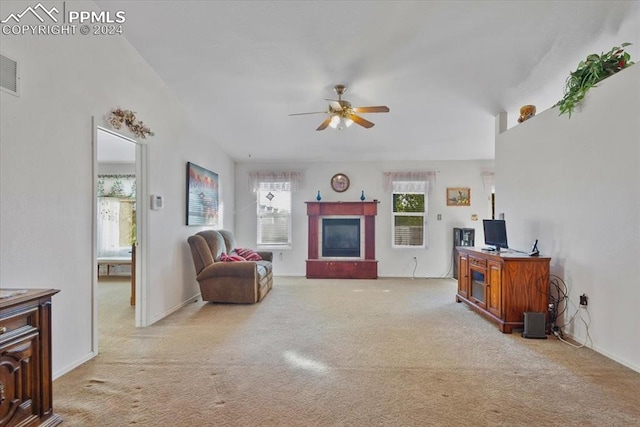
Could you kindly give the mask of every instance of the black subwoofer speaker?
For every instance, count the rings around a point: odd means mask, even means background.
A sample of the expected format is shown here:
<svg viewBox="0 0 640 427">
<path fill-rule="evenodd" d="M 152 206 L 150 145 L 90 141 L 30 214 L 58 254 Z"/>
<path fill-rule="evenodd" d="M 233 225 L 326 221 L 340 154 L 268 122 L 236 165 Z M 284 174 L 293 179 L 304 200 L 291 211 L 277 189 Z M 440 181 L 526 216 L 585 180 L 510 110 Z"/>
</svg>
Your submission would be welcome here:
<svg viewBox="0 0 640 427">
<path fill-rule="evenodd" d="M 524 312 L 524 329 L 521 335 L 525 338 L 545 339 L 547 338 L 546 334 L 545 315 L 544 313 L 532 312 Z"/>
</svg>

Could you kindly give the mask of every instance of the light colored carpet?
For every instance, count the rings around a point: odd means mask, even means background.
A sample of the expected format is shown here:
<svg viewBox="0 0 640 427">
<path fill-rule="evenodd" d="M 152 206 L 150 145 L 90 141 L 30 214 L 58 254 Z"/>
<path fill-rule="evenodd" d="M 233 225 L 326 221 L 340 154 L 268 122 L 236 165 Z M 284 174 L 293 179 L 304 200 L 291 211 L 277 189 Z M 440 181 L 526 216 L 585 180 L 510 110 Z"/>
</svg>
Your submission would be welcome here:
<svg viewBox="0 0 640 427">
<path fill-rule="evenodd" d="M 623 426 L 640 425 L 640 375 L 590 350 L 572 348 L 556 340 L 526 340 L 518 334 L 502 335 L 495 326 L 455 301 L 456 282 L 446 279 L 313 280 L 275 277 L 274 289 L 257 305 L 228 305 L 197 302 L 147 328 L 133 328 L 133 308 L 129 306 L 127 284 L 101 284 L 100 355 L 54 382 L 54 408 L 70 426 L 456 426 L 464 425 L 509 426 Z"/>
</svg>

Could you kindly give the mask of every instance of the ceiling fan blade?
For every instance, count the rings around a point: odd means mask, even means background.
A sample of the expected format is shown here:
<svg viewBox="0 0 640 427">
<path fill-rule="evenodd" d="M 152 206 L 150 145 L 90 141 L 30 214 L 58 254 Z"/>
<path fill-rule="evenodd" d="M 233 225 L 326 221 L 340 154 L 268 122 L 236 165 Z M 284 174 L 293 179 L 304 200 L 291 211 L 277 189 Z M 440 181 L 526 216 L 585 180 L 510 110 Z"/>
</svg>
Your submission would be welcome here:
<svg viewBox="0 0 640 427">
<path fill-rule="evenodd" d="M 327 114 L 326 110 L 321 112 L 314 112 L 298 113 L 294 113 L 288 115 L 290 116 L 304 115 L 317 114 Z"/>
<path fill-rule="evenodd" d="M 349 114 L 347 117 L 351 119 L 354 122 L 366 128 L 370 128 L 374 126 L 374 123 L 371 122 L 361 117 L 354 114 Z"/>
<path fill-rule="evenodd" d="M 331 121 L 332 117 L 330 116 L 324 121 L 322 123 L 316 130 L 316 131 L 320 131 L 325 129 L 326 128 L 327 128 Z"/>
<path fill-rule="evenodd" d="M 385 113 L 390 111 L 388 107 L 386 106 L 370 106 L 368 107 L 355 107 L 353 108 L 354 112 L 361 113 Z"/>
<path fill-rule="evenodd" d="M 332 109 L 336 111 L 342 111 L 343 109 L 342 105 L 337 101 L 327 99 L 328 102 L 329 100 L 329 104 Z"/>
</svg>

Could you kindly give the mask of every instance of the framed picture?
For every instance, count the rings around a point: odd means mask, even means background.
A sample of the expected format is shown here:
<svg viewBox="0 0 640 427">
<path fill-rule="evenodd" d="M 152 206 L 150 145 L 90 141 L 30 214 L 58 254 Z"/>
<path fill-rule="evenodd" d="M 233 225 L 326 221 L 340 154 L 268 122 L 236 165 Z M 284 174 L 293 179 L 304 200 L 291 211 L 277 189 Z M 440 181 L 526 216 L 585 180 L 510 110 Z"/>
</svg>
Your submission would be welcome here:
<svg viewBox="0 0 640 427">
<path fill-rule="evenodd" d="M 447 206 L 470 206 L 470 188 L 466 187 L 456 187 L 452 188 L 447 188 L 446 192 L 447 202 Z"/>
<path fill-rule="evenodd" d="M 219 225 L 219 195 L 218 174 L 201 167 L 191 162 L 187 162 L 187 168 L 186 179 L 187 185 L 186 216 L 186 225 L 202 225 L 215 226 Z"/>
</svg>

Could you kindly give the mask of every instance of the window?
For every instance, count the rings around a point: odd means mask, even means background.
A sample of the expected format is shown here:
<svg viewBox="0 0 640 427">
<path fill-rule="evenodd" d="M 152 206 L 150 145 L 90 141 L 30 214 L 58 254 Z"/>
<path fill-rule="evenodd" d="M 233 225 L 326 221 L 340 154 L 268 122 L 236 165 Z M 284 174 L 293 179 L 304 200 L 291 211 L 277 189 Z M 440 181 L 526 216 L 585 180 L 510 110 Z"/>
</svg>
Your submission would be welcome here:
<svg viewBox="0 0 640 427">
<path fill-rule="evenodd" d="M 426 247 L 426 223 L 427 201 L 426 193 L 422 192 L 396 192 L 394 191 L 392 195 L 393 216 L 392 237 L 393 241 L 392 246 L 396 248 L 411 247 L 413 248 L 418 247 L 422 248 Z"/>
<path fill-rule="evenodd" d="M 128 252 L 135 241 L 136 235 L 136 225 L 135 200 L 131 199 L 110 197 L 98 197 L 98 204 L 97 238 L 98 244 L 98 256 L 111 256 L 120 254 L 124 251 Z"/>
<path fill-rule="evenodd" d="M 392 194 L 392 248 L 428 248 L 427 214 L 428 210 L 428 196 L 430 184 L 435 182 L 436 171 L 402 171 L 398 172 L 384 172 L 385 190 Z"/>
<path fill-rule="evenodd" d="M 263 246 L 291 246 L 291 191 L 285 189 L 275 190 L 272 182 L 260 182 L 257 194 L 257 244 Z M 287 188 L 279 182 L 278 188 Z"/>
<path fill-rule="evenodd" d="M 249 183 L 251 191 L 256 192 L 257 202 L 257 245 L 280 248 L 291 246 L 292 193 L 298 189 L 302 174 L 296 171 L 285 171 L 281 172 L 265 171 L 257 172 L 249 172 Z"/>
<path fill-rule="evenodd" d="M 97 222 L 97 234 L 98 256 L 103 257 L 118 255 L 124 253 L 128 254 L 136 238 L 136 208 L 135 204 L 136 190 L 135 175 L 114 175 L 102 174 L 98 176 L 97 189 L 97 211 L 98 215 Z"/>
</svg>

